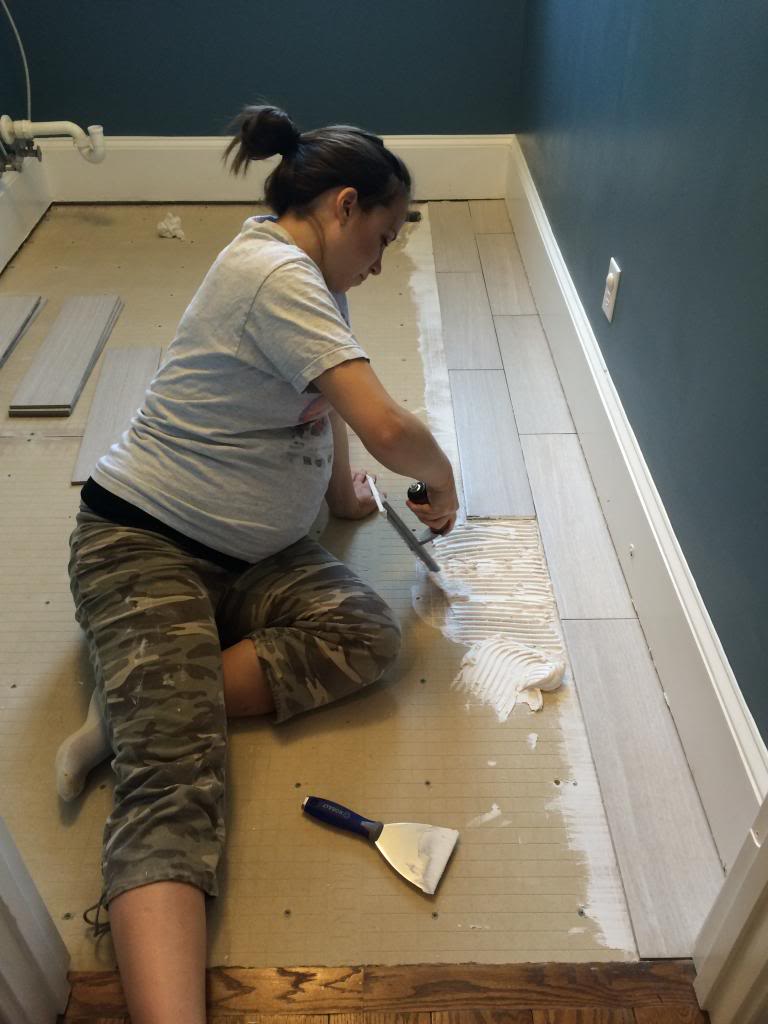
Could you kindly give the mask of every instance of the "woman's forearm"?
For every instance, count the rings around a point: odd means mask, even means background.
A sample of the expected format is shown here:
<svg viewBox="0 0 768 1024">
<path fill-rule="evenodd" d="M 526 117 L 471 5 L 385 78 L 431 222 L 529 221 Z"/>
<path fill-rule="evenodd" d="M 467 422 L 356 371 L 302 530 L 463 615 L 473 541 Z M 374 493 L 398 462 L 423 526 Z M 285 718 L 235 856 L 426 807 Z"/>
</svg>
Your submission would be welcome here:
<svg viewBox="0 0 768 1024">
<path fill-rule="evenodd" d="M 413 414 L 401 408 L 398 414 L 387 428 L 379 433 L 374 443 L 368 449 L 374 457 L 389 469 L 401 475 L 426 482 L 428 489 L 443 490 L 453 485 L 453 472 L 450 462 L 435 440 L 428 428 Z"/>
</svg>

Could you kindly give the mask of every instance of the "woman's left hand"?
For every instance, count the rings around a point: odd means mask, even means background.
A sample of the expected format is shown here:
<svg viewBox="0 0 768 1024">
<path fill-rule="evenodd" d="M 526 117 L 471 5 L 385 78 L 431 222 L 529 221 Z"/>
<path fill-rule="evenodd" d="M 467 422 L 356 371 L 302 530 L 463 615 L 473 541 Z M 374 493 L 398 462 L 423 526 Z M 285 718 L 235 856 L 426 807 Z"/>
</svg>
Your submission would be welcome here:
<svg viewBox="0 0 768 1024">
<path fill-rule="evenodd" d="M 366 479 L 366 475 L 371 475 L 372 479 L 376 481 L 376 474 L 368 474 L 366 470 L 352 470 L 352 485 L 353 495 L 348 506 L 338 509 L 331 508 L 332 514 L 339 518 L 354 520 L 363 519 L 378 509 L 371 490 Z"/>
</svg>

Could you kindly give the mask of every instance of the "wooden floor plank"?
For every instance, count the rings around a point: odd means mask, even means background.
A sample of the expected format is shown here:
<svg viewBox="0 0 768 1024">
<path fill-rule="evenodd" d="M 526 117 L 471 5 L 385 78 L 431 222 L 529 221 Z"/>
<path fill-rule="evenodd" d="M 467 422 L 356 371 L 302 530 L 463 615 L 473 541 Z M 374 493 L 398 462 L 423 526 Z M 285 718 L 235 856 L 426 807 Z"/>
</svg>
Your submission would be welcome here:
<svg viewBox="0 0 768 1024">
<path fill-rule="evenodd" d="M 530 315 L 494 317 L 499 346 L 518 428 L 520 434 L 549 433 L 574 433 L 575 429 L 565 397 L 539 317 Z"/>
<path fill-rule="evenodd" d="M 355 1012 L 363 1007 L 363 967 L 313 967 L 246 969 L 228 968 L 214 968 L 208 971 L 208 1001 L 212 1012 L 253 1011 L 274 1014 L 300 1012 L 305 1014 Z"/>
<path fill-rule="evenodd" d="M 639 1007 L 634 1009 L 635 1024 L 709 1024 L 709 1016 L 697 1007 L 687 1006 L 676 1006 L 672 1005 L 667 1007 Z"/>
<path fill-rule="evenodd" d="M 42 307 L 44 302 L 39 295 L 26 296 L 2 295 L 0 299 L 0 367 L 2 366 Z"/>
<path fill-rule="evenodd" d="M 477 236 L 477 245 L 493 314 L 500 315 L 536 314 L 537 310 L 530 289 L 518 248 L 513 234 L 485 234 Z"/>
<path fill-rule="evenodd" d="M 627 1008 L 673 1004 L 698 1006 L 692 985 L 693 965 L 688 961 L 667 961 L 629 963 L 472 965 L 426 964 L 399 966 L 365 967 L 364 1004 L 367 1010 L 377 1008 L 442 1011 L 468 1009 L 538 1009 L 599 1007 Z"/>
<path fill-rule="evenodd" d="M 505 200 L 470 200 L 469 204 L 471 216 L 474 228 L 476 234 L 497 233 L 512 233 L 512 227 L 508 214 Z"/>
<path fill-rule="evenodd" d="M 207 996 L 210 1013 L 222 1015 L 249 1012 L 273 1014 L 341 1012 L 345 1010 L 353 1011 L 362 1009 L 363 967 L 341 968 L 312 967 L 304 968 L 232 968 L 216 967 L 207 970 Z M 68 1010 L 67 1022 L 89 1015 L 126 1013 L 127 1008 L 118 972 L 79 972 L 69 975 L 72 988 Z"/>
<path fill-rule="evenodd" d="M 367 1024 L 380 1024 L 410 1014 L 410 1024 L 423 1024 L 418 1015 L 432 1013 L 432 1024 L 532 1024 L 530 1010 L 634 1009 L 639 1024 L 707 1024 L 696 1015 L 698 1005 L 693 988 L 694 969 L 691 961 L 667 960 L 632 963 L 595 963 L 569 964 L 535 963 L 500 965 L 454 964 L 422 964 L 391 966 L 264 968 L 212 968 L 207 971 L 208 1006 L 212 1023 L 263 1024 L 327 1024 L 340 1024 L 357 1016 Z M 125 1003 L 117 972 L 71 972 L 72 993 L 64 1024 L 127 1024 Z M 658 1013 L 668 1009 L 672 1015 L 669 1022 Z M 472 1015 L 458 1020 L 458 1013 Z"/>
<path fill-rule="evenodd" d="M 618 1009 L 590 1008 L 573 1009 L 564 1008 L 560 1009 L 533 1010 L 533 1024 L 635 1024 L 634 1016 L 631 1009 L 622 1008 Z"/>
<path fill-rule="evenodd" d="M 362 1012 L 342 1014 L 331 1014 L 328 1018 L 328 1024 L 431 1024 L 431 1016 L 429 1012 L 392 1012 L 388 1011 L 368 1012 Z"/>
<path fill-rule="evenodd" d="M 709 1017 L 696 1007 L 682 1004 L 669 1004 L 661 1007 L 639 1007 L 634 1010 L 593 1008 L 534 1010 L 475 1009 L 426 1013 L 360 1013 L 329 1015 L 281 1014 L 277 1015 L 248 1012 L 232 1014 L 208 1014 L 208 1024 L 431 1024 L 459 1024 L 709 1024 Z M 60 1017 L 60 1024 L 131 1024 L 129 1016 L 115 1016 Z"/>
<path fill-rule="evenodd" d="M 291 1013 L 275 1014 L 255 1012 L 247 1012 L 236 1015 L 209 1015 L 208 1024 L 226 1024 L 229 1020 L 238 1024 L 329 1024 L 329 1016 L 325 1014 L 311 1014 Z"/>
<path fill-rule="evenodd" d="M 503 365 L 484 281 L 482 274 L 438 273 L 437 277 L 444 349 L 447 369 L 502 369 Z"/>
<path fill-rule="evenodd" d="M 504 373 L 500 370 L 459 370 L 449 372 L 467 515 L 481 517 L 534 516 L 534 507 Z"/>
<path fill-rule="evenodd" d="M 429 202 L 428 207 L 436 272 L 445 272 L 480 273 L 481 269 L 474 229 L 467 202 Z"/>
<path fill-rule="evenodd" d="M 569 657 L 591 747 L 639 953 L 644 957 L 690 957 L 694 942 L 723 883 L 723 870 L 670 712 L 665 700 L 638 620 L 568 621 L 562 622 Z"/>
<path fill-rule="evenodd" d="M 573 434 L 522 435 L 521 442 L 559 612 L 562 619 L 613 618 L 634 618 L 635 613 L 619 562 L 598 501 L 577 435 Z"/>
<path fill-rule="evenodd" d="M 86 380 L 109 336 L 122 307 L 122 302 L 117 295 L 95 295 L 91 296 L 76 296 L 66 301 L 31 365 L 19 384 L 9 407 L 9 415 L 69 415 L 74 407 Z"/>
<path fill-rule="evenodd" d="M 439 1012 L 433 1012 L 431 1016 L 432 1024 L 533 1024 L 533 1018 L 531 1009 L 504 1010 L 486 1009 L 475 1009 L 473 1010 L 466 1010 Z"/>
<path fill-rule="evenodd" d="M 71 990 L 66 1017 L 67 1022 L 93 1018 L 128 1013 L 118 971 L 79 971 L 69 973 Z"/>
<path fill-rule="evenodd" d="M 162 351 L 160 347 L 133 346 L 113 348 L 105 352 L 98 383 L 94 394 L 76 464 L 72 476 L 72 483 L 81 483 L 88 479 L 97 461 L 120 436 L 128 426 L 132 417 L 141 404 L 150 382 L 157 369 Z"/>
</svg>

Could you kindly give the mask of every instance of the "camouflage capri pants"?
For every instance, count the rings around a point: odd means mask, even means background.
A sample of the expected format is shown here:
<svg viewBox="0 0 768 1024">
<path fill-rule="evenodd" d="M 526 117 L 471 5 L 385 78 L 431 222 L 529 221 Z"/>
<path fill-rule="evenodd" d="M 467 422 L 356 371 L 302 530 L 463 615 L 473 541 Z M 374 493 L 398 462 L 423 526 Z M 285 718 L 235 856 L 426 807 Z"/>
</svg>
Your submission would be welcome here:
<svg viewBox="0 0 768 1024">
<path fill-rule="evenodd" d="M 174 541 L 152 531 L 115 525 L 81 505 L 70 541 L 69 575 L 78 621 L 85 631 L 114 755 L 115 788 L 113 809 L 105 825 L 102 864 L 104 883 L 102 905 L 131 888 L 166 879 L 192 883 L 213 897 L 217 894 L 216 870 L 225 836 L 224 797 L 227 731 L 220 650 L 250 636 L 274 698 L 277 723 L 355 692 L 380 678 L 400 650 L 400 631 L 392 612 L 379 596 L 313 540 L 306 538 L 242 572 L 231 571 L 180 549 Z"/>
</svg>

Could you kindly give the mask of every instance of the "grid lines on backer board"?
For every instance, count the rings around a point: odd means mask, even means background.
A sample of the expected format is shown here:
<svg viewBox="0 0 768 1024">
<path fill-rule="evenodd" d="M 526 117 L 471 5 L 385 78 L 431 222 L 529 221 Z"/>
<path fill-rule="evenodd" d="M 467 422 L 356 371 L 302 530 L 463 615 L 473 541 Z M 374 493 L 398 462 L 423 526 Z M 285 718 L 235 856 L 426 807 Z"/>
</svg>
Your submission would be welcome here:
<svg viewBox="0 0 768 1024">
<path fill-rule="evenodd" d="M 321 542 L 369 580 L 402 619 L 406 635 L 403 658 L 392 677 L 361 695 L 276 730 L 267 722 L 234 723 L 230 731 L 229 838 L 223 871 L 222 898 L 212 905 L 211 963 L 269 963 L 284 970 L 295 963 L 368 963 L 470 959 L 508 963 L 510 959 L 602 960 L 631 957 L 633 952 L 606 948 L 598 921 L 576 913 L 586 901 L 588 869 L 581 851 L 570 847 L 560 806 L 550 805 L 559 788 L 553 780 L 578 772 L 579 793 L 586 788 L 587 765 L 567 758 L 556 699 L 535 719 L 540 743 L 534 750 L 525 737 L 531 727 L 525 710 L 502 726 L 484 706 L 465 707 L 466 697 L 449 687 L 464 651 L 417 617 L 412 604 L 413 558 L 391 528 L 373 519 L 354 525 L 335 520 Z M 19 843 L 73 956 L 73 965 L 105 966 L 111 954 L 105 941 L 97 951 L 77 912 L 97 899 L 99 843 L 110 792 L 108 763 L 90 779 L 75 821 L 57 824 L 50 762 L 28 757 L 29 749 L 50 748 L 82 720 L 91 681 L 66 590 L 66 539 L 77 496 L 66 487 L 76 449 L 73 435 L 67 438 L 9 437 L 2 442 L 17 458 L 6 480 L 9 522 L 17 521 L 15 574 L 5 585 L 34 586 L 34 602 L 14 610 L 5 641 L 18 666 L 10 695 L 17 703 L 7 759 L 28 770 L 15 776 L 10 806 Z M 353 320 L 379 370 L 408 408 L 424 416 L 424 382 L 418 349 L 425 303 L 430 311 L 438 298 L 427 217 L 388 251 L 388 271 L 356 292 Z M 369 847 L 300 818 L 300 796 L 315 790 L 382 819 L 424 820 L 462 829 L 463 846 L 443 881 L 437 916 Z M 145 212 L 113 206 L 102 232 L 138 239 L 131 267 L 156 265 L 168 245 L 136 230 Z M 209 208 L 189 219 L 200 249 L 215 256 L 227 208 Z M 148 338 L 132 270 L 119 280 L 127 308 L 119 327 Z M 163 270 L 163 293 L 192 285 L 183 266 L 170 260 Z M 95 231 L 92 218 L 77 218 L 70 208 L 53 212 L 47 231 L 64 212 L 69 236 Z M 380 486 L 401 509 L 403 481 L 381 470 Z M 32 507 L 41 514 L 27 538 L 15 510 Z M 503 794 L 503 817 L 470 827 Z M 84 246 L 74 243 L 78 276 L 91 273 Z M 173 304 L 156 298 L 158 325 Z M 22 252 L 19 275 L 33 273 Z M 51 535 L 47 548 L 40 544 L 43 529 Z"/>
<path fill-rule="evenodd" d="M 67 301 L 38 352 L 34 361 L 17 388 L 9 408 L 10 416 L 70 415 L 86 380 L 110 334 L 124 304 L 118 295 L 97 295 L 93 296 L 75 296 Z"/>
<path fill-rule="evenodd" d="M 40 296 L 10 296 L 2 295 L 0 299 L 0 367 L 2 366 L 44 303 Z"/>
</svg>

